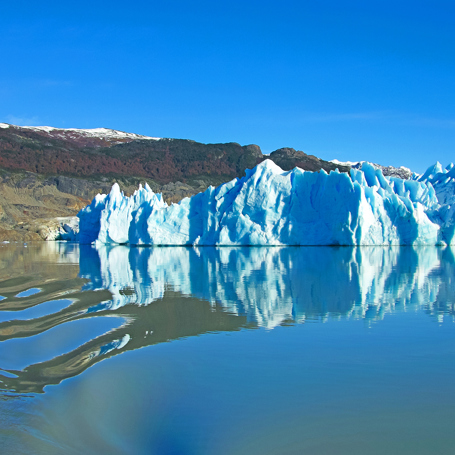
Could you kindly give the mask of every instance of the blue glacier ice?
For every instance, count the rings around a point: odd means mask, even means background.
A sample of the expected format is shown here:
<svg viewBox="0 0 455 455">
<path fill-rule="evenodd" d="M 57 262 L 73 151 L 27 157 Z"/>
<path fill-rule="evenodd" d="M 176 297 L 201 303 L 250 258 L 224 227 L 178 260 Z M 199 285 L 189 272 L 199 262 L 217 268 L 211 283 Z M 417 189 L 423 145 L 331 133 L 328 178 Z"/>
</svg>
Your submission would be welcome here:
<svg viewBox="0 0 455 455">
<path fill-rule="evenodd" d="M 423 175 L 414 177 L 414 179 L 420 182 L 431 183 L 433 186 L 440 204 L 453 204 L 455 201 L 455 167 L 453 163 L 450 163 L 444 170 L 438 161 L 436 164 L 427 169 Z"/>
<path fill-rule="evenodd" d="M 453 166 L 443 171 L 441 165 L 435 165 L 420 177 L 408 180 L 383 176 L 382 171 L 367 163 L 363 164 L 362 169 L 351 169 L 350 174 L 335 172 L 310 172 L 296 168 L 291 171 L 284 171 L 270 160 L 265 160 L 240 179 L 235 179 L 216 188 L 210 187 L 204 192 L 167 206 L 160 194 L 155 194 L 147 185 L 140 187 L 130 198 L 124 195 L 115 184 L 109 195 L 99 195 L 79 213 L 80 223 L 79 241 L 83 243 L 153 245 L 435 245 L 452 244 L 454 240 L 454 203 Z"/>
<path fill-rule="evenodd" d="M 420 176 L 414 176 L 414 179 L 422 183 L 431 184 L 434 188 L 438 201 L 441 205 L 438 211 L 434 214 L 436 222 L 441 226 L 442 230 L 443 238 L 446 243 L 454 243 L 455 221 L 455 167 L 452 162 L 444 169 L 438 161 L 436 164 L 428 168 L 426 172 Z"/>
<path fill-rule="evenodd" d="M 124 196 L 116 182 L 108 195 L 97 194 L 91 204 L 79 212 L 79 243 L 90 243 L 94 241 L 101 243 L 116 243 L 121 244 L 130 243 L 141 236 L 147 228 L 147 218 L 155 211 L 169 206 L 164 202 L 161 194 L 155 194 L 146 183 L 144 188 L 141 184 L 131 197 Z"/>
</svg>

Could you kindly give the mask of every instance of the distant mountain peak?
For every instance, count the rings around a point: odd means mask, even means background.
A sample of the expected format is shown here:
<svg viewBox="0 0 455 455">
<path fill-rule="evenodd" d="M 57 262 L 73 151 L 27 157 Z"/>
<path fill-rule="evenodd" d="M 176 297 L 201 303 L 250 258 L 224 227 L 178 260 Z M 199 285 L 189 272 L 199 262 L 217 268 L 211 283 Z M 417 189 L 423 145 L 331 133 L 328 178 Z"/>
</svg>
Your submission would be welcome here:
<svg viewBox="0 0 455 455">
<path fill-rule="evenodd" d="M 90 139 L 97 139 L 108 142 L 112 144 L 119 143 L 128 142 L 136 140 L 160 140 L 161 138 L 145 136 L 133 133 L 129 133 L 117 130 L 105 128 L 82 129 L 76 128 L 59 128 L 47 126 L 18 126 L 5 123 L 0 123 L 0 128 L 11 128 L 21 130 L 27 130 L 54 138 L 59 139 L 76 140 L 80 140 L 85 138 Z"/>
<path fill-rule="evenodd" d="M 409 168 L 402 166 L 398 167 L 390 166 L 384 166 L 376 163 L 372 163 L 367 161 L 361 161 L 355 162 L 349 161 L 343 162 L 335 159 L 330 161 L 337 165 L 349 166 L 355 169 L 362 169 L 363 163 L 368 163 L 372 165 L 376 169 L 380 169 L 384 176 L 393 177 L 398 177 L 407 180 L 412 179 L 413 173 Z"/>
</svg>

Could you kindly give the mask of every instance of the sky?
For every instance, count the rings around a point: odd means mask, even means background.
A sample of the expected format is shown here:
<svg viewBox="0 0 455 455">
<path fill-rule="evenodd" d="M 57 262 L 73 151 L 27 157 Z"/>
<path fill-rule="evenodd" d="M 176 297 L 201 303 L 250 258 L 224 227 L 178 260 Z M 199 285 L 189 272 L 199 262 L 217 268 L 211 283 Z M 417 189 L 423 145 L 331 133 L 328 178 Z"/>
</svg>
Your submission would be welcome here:
<svg viewBox="0 0 455 455">
<path fill-rule="evenodd" d="M 42 2 L 17 0 L 3 3 L 0 18 L 0 121 L 20 125 L 45 125 L 58 127 L 89 128 L 105 127 L 157 137 L 185 138 L 207 143 L 223 142 L 256 143 L 265 154 L 282 147 L 292 147 L 328 160 L 366 160 L 385 165 L 406 166 L 420 173 L 437 160 L 444 165 L 455 160 L 455 1 L 314 1 L 223 1 L 96 1 Z"/>
</svg>

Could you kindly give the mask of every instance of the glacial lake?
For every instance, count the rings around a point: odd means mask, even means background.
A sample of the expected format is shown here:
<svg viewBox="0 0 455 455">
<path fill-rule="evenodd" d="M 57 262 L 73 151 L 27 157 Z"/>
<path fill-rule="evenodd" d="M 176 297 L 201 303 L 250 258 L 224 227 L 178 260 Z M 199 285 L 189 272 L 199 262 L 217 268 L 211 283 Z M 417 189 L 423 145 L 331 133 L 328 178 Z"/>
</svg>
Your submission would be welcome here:
<svg viewBox="0 0 455 455">
<path fill-rule="evenodd" d="M 0 449 L 9 454 L 98 454 L 216 455 L 297 454 L 336 455 L 451 454 L 455 445 L 455 249 L 439 247 L 391 247 L 177 248 L 94 247 L 60 242 L 33 244 L 0 244 Z"/>
</svg>

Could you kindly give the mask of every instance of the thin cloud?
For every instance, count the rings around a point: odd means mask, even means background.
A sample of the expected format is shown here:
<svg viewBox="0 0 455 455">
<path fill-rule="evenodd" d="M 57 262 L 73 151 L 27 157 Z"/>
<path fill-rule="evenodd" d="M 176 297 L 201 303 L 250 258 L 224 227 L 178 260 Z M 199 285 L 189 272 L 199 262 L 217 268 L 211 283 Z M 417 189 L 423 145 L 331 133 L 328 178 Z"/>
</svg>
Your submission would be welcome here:
<svg viewBox="0 0 455 455">
<path fill-rule="evenodd" d="M 35 116 L 31 117 L 26 116 L 22 117 L 20 117 L 13 115 L 7 115 L 6 118 L 6 122 L 4 123 L 7 123 L 19 126 L 40 126 L 40 122 L 39 117 Z"/>
<path fill-rule="evenodd" d="M 383 118 L 383 114 L 375 112 L 360 112 L 358 113 L 322 113 L 318 114 L 314 113 L 304 114 L 301 118 L 301 120 L 311 122 L 337 122 L 341 121 L 362 120 L 377 120 Z"/>
<path fill-rule="evenodd" d="M 1 90 L 4 91 L 6 88 L 11 93 L 31 87 L 40 89 L 64 87 L 73 87 L 77 85 L 75 81 L 71 80 L 64 80 L 48 78 L 40 78 L 28 77 L 26 78 L 6 79 L 0 79 Z"/>
<path fill-rule="evenodd" d="M 412 115 L 409 119 L 405 120 L 406 124 L 417 126 L 428 127 L 443 128 L 447 128 L 451 129 L 455 128 L 455 119 L 446 119 L 434 118 L 414 116 L 413 118 Z"/>
<path fill-rule="evenodd" d="M 304 122 L 331 123 L 335 122 L 364 121 L 378 121 L 412 126 L 416 126 L 440 128 L 455 128 L 455 119 L 450 118 L 446 119 L 442 118 L 435 118 L 406 113 L 397 113 L 384 111 L 382 112 L 333 113 L 305 113 L 299 117 L 299 121 Z"/>
<path fill-rule="evenodd" d="M 45 79 L 41 79 L 37 81 L 37 84 L 43 87 L 67 87 L 72 86 L 74 85 L 72 81 L 66 80 L 61 80 Z"/>
</svg>

